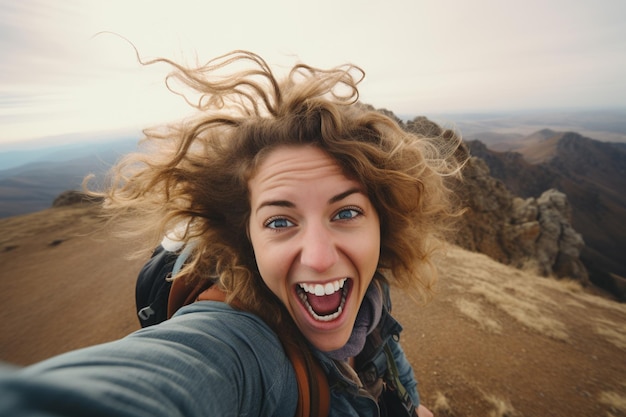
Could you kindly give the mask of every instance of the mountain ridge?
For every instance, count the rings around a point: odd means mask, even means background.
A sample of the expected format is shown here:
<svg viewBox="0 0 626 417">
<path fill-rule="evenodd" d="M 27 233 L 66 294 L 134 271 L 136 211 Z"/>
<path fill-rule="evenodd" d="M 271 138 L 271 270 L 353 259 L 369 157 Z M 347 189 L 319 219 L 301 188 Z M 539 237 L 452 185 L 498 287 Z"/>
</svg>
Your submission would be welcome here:
<svg viewBox="0 0 626 417">
<path fill-rule="evenodd" d="M 57 196 L 64 191 L 73 189 L 77 190 L 81 189 L 84 178 L 90 173 L 96 176 L 95 182 L 102 181 L 110 168 L 122 155 L 136 149 L 136 143 L 124 138 L 106 143 L 101 143 L 96 146 L 83 144 L 67 148 L 73 150 L 66 153 L 62 150 L 51 151 L 49 147 L 43 154 L 43 159 L 32 160 L 21 165 L 6 169 L 0 171 L 0 218 L 9 217 L 39 211 L 50 207 Z"/>
<path fill-rule="evenodd" d="M 605 286 L 614 286 L 615 281 L 626 276 L 626 260 L 623 255 L 626 244 L 626 195 L 621 191 L 626 190 L 626 152 L 622 147 L 594 140 L 573 132 L 554 132 L 553 136 L 547 137 L 543 141 L 550 141 L 554 154 L 551 158 L 535 163 L 529 162 L 521 152 L 500 152 L 489 149 L 485 144 L 477 140 L 467 142 L 471 153 L 487 162 L 491 175 L 503 182 L 514 194 L 527 198 L 539 195 L 546 189 L 555 188 L 566 194 L 572 206 L 572 224 L 576 230 L 582 234 L 586 245 L 582 255 L 583 262 L 593 271 L 592 280 Z M 529 145 L 528 149 L 532 150 L 534 145 Z"/>
</svg>

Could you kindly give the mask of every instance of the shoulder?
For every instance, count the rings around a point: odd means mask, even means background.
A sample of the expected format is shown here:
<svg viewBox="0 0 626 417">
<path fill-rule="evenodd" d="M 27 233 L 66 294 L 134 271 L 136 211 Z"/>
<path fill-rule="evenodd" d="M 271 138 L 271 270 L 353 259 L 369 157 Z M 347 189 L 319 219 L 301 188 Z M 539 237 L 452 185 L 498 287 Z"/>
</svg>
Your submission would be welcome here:
<svg viewBox="0 0 626 417">
<path fill-rule="evenodd" d="M 155 328 L 185 331 L 185 329 L 193 329 L 208 334 L 226 337 L 238 336 L 245 340 L 246 338 L 265 337 L 269 343 L 280 346 L 280 342 L 277 336 L 262 319 L 252 313 L 236 309 L 223 302 L 215 301 L 199 301 L 183 307 L 177 311 L 173 318 L 151 328 Z M 150 330 L 150 327 L 142 330 Z"/>
<path fill-rule="evenodd" d="M 264 369 L 289 362 L 278 337 L 262 319 L 251 313 L 235 309 L 223 302 L 209 301 L 201 301 L 181 308 L 171 319 L 156 326 L 144 329 L 130 337 L 144 337 L 145 332 L 148 336 L 151 331 L 161 334 L 168 340 L 182 343 L 193 348 L 201 354 L 209 356 L 216 354 L 222 359 L 225 355 L 233 354 L 246 365 L 257 365 Z"/>
</svg>

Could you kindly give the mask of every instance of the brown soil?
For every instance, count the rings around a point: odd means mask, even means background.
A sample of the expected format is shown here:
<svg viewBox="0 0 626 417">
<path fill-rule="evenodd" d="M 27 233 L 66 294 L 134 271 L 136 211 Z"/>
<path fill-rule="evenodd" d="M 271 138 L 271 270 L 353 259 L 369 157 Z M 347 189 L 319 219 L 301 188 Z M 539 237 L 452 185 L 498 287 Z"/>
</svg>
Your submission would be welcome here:
<svg viewBox="0 0 626 417">
<path fill-rule="evenodd" d="M 140 327 L 134 311 L 134 283 L 142 260 L 129 261 L 125 259 L 132 247 L 102 231 L 103 222 L 97 220 L 95 209 L 87 205 L 51 209 L 32 214 L 0 220 L 0 278 L 3 290 L 0 294 L 0 359 L 19 364 L 28 364 L 70 350 L 118 338 Z"/>
<path fill-rule="evenodd" d="M 418 305 L 398 291 L 394 291 L 394 315 L 403 323 L 402 344 L 419 378 L 422 401 L 439 416 L 626 416 L 626 306 L 588 293 L 576 285 L 543 278 L 499 264 L 482 255 L 452 247 L 441 263 L 441 275 L 436 293 L 430 302 Z M 138 328 L 134 307 L 134 286 L 137 273 L 145 259 L 128 260 L 126 256 L 136 247 L 111 236 L 96 217 L 96 209 L 88 205 L 47 210 L 29 215 L 0 220 L 0 278 L 3 290 L 0 294 L 0 360 L 26 365 L 69 350 L 119 338 Z"/>
</svg>

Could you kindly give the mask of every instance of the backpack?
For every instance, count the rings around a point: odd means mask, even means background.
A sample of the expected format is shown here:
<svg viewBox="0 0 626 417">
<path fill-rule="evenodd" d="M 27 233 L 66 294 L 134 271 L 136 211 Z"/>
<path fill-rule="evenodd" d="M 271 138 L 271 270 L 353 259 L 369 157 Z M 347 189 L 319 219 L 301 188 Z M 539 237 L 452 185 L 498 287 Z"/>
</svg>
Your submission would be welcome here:
<svg viewBox="0 0 626 417">
<path fill-rule="evenodd" d="M 137 312 L 141 327 L 148 327 L 169 319 L 180 308 L 193 302 L 202 300 L 225 301 L 226 294 L 217 287 L 208 282 L 194 286 L 188 285 L 182 280 L 170 280 L 182 267 L 191 252 L 191 247 L 185 247 L 180 253 L 167 250 L 160 244 L 155 250 L 150 258 L 140 271 L 137 279 L 135 295 Z M 325 373 L 317 362 L 309 356 L 303 354 L 301 350 L 291 344 L 284 342 L 281 338 L 281 343 L 295 371 L 298 388 L 298 400 L 296 412 L 296 417 L 325 417 L 329 414 L 330 392 Z"/>
<path fill-rule="evenodd" d="M 167 278 L 172 276 L 173 269 L 179 256 L 177 252 L 168 251 L 163 246 L 159 245 L 152 254 L 151 258 L 145 263 L 138 275 L 135 291 L 135 296 L 138 318 L 142 328 L 157 324 L 167 319 L 167 308 L 169 295 L 171 288 L 173 282 Z"/>
</svg>

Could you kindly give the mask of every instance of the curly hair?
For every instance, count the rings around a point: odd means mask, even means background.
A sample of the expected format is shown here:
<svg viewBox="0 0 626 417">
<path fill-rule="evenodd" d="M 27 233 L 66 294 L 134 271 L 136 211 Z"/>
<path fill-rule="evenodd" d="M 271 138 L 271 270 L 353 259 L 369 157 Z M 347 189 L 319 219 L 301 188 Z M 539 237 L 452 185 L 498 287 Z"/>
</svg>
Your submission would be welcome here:
<svg viewBox="0 0 626 417">
<path fill-rule="evenodd" d="M 452 219 L 458 214 L 446 178 L 459 174 L 461 162 L 453 155 L 459 144 L 458 138 L 428 137 L 406 132 L 395 120 L 360 103 L 357 86 L 365 74 L 359 67 L 349 65 L 323 70 L 298 63 L 280 82 L 262 58 L 247 51 L 234 51 L 196 68 L 187 68 L 166 59 L 157 59 L 147 63 L 167 63 L 174 69 L 165 82 L 171 90 L 173 80 L 199 94 L 196 102 L 187 101 L 197 109 L 196 114 L 183 121 L 146 130 L 144 143 L 148 145 L 144 152 L 129 155 L 115 167 L 111 185 L 106 193 L 106 207 L 116 216 L 123 215 L 131 219 L 136 231 L 152 231 L 154 237 L 162 236 L 181 224 L 186 226 L 179 239 L 195 242 L 192 260 L 182 272 L 183 278 L 191 280 L 216 279 L 229 296 L 274 324 L 282 321 L 279 303 L 265 286 L 258 272 L 247 230 L 250 212 L 248 183 L 266 156 L 278 147 L 288 145 L 311 145 L 319 147 L 336 160 L 346 175 L 362 183 L 380 218 L 381 230 L 380 276 L 391 284 L 420 293 L 428 290 L 436 277 L 432 256 Z"/>
</svg>

